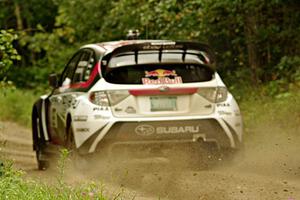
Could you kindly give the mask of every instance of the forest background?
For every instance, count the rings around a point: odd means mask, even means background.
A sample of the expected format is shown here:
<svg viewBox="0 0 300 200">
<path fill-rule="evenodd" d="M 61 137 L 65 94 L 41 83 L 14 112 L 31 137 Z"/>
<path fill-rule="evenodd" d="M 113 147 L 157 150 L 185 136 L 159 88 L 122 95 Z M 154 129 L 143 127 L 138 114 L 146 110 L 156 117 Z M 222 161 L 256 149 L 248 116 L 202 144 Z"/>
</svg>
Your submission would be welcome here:
<svg viewBox="0 0 300 200">
<path fill-rule="evenodd" d="M 300 2 L 296 0 L 188 0 L 114 0 L 110 1 L 100 0 L 0 0 L 0 80 L 3 84 L 8 82 L 20 88 L 32 89 L 40 91 L 47 87 L 47 78 L 49 73 L 53 72 L 60 73 L 71 55 L 83 44 L 114 40 L 126 39 L 126 32 L 131 29 L 139 29 L 142 39 L 165 39 L 202 41 L 211 45 L 216 52 L 218 60 L 218 70 L 233 93 L 240 99 L 255 91 L 256 94 L 274 97 L 280 97 L 288 95 L 291 90 L 299 90 L 300 83 Z"/>
</svg>

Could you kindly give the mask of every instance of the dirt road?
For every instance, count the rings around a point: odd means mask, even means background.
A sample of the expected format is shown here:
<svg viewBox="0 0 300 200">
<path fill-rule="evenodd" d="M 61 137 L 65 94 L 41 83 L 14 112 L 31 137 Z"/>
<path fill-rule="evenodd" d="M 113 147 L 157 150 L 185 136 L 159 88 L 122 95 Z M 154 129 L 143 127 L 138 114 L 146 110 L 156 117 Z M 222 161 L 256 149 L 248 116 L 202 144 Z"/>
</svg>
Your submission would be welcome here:
<svg viewBox="0 0 300 200">
<path fill-rule="evenodd" d="M 169 165 L 167 170 L 159 167 L 154 167 L 150 169 L 147 165 L 137 168 L 118 169 L 117 172 L 108 170 L 106 176 L 85 175 L 81 172 L 72 171 L 67 176 L 67 180 L 74 183 L 80 180 L 86 180 L 103 181 L 112 193 L 122 191 L 123 199 L 159 199 L 184 200 L 182 199 L 217 200 L 296 200 L 300 200 L 300 139 L 297 128 L 284 133 L 279 127 L 257 127 L 257 130 L 252 130 L 254 133 L 246 137 L 245 150 L 241 155 L 237 155 L 236 159 L 231 164 L 223 164 L 208 170 L 193 171 L 178 169 Z M 17 167 L 23 169 L 27 172 L 27 176 L 34 179 L 45 181 L 55 180 L 56 172 L 52 170 L 39 172 L 36 169 L 34 154 L 31 147 L 31 135 L 30 130 L 21 127 L 14 123 L 6 122 L 0 122 L 0 140 L 7 143 L 3 146 L 2 144 L 1 152 L 14 159 Z"/>
</svg>

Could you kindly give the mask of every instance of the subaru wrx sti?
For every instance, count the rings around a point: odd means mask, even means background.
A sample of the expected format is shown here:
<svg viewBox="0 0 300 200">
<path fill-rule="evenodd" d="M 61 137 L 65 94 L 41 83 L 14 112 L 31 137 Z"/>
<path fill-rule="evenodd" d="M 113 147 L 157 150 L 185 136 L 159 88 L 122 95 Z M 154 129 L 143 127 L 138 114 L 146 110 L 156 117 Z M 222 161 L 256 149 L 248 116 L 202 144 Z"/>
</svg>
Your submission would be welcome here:
<svg viewBox="0 0 300 200">
<path fill-rule="evenodd" d="M 216 70 L 215 56 L 210 47 L 202 43 L 161 40 L 129 40 L 85 45 L 78 50 L 68 62 L 61 75 L 53 74 L 49 75 L 49 83 L 53 88 L 51 93 L 40 97 L 34 104 L 32 114 L 33 147 L 36 152 L 39 169 L 44 169 L 47 161 L 47 149 L 51 146 L 65 146 L 81 157 L 104 154 L 112 158 L 128 153 L 138 156 L 138 154 L 149 152 L 154 149 L 163 156 L 182 147 L 199 147 L 207 145 L 212 146 L 217 150 L 228 149 L 238 149 L 242 142 L 242 120 L 239 107 L 233 96 L 227 89 Z"/>
</svg>

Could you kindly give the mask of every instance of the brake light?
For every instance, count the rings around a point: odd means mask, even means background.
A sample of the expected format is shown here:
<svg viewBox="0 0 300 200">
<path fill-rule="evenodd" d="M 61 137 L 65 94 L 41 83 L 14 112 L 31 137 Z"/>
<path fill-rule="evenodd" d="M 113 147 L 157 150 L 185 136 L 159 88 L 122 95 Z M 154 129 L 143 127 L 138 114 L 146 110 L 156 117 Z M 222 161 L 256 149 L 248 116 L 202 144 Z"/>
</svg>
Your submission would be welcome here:
<svg viewBox="0 0 300 200">
<path fill-rule="evenodd" d="M 228 92 L 226 87 L 214 87 L 212 88 L 199 88 L 197 92 L 198 94 L 211 102 L 215 103 L 219 103 L 225 101 L 227 98 Z"/>
<path fill-rule="evenodd" d="M 91 93 L 89 98 L 91 102 L 99 106 L 106 107 L 110 106 L 109 105 L 109 101 L 107 95 L 106 96 L 105 92 L 101 91 L 96 91 L 98 92 L 93 92 Z"/>
<path fill-rule="evenodd" d="M 110 105 L 113 106 L 117 104 L 126 98 L 130 95 L 128 91 L 124 90 L 118 90 L 116 91 L 108 91 L 106 92 L 102 91 L 92 92 L 90 95 L 90 101 L 95 104 L 100 106 L 107 107 Z"/>
</svg>

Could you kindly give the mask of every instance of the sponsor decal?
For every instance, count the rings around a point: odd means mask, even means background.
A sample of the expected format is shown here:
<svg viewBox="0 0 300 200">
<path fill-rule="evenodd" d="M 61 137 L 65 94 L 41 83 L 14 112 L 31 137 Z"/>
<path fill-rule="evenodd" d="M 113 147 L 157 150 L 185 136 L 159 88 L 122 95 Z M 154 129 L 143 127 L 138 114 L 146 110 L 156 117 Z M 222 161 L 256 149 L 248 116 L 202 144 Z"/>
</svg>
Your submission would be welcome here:
<svg viewBox="0 0 300 200">
<path fill-rule="evenodd" d="M 200 129 L 199 126 L 174 126 L 170 127 L 157 127 L 156 129 L 156 133 L 159 134 L 169 134 L 186 133 L 198 133 Z"/>
<path fill-rule="evenodd" d="M 103 110 L 107 111 L 108 109 L 108 107 L 95 107 L 94 106 L 93 111 L 105 111 Z"/>
<path fill-rule="evenodd" d="M 109 116 L 98 115 L 94 115 L 94 117 L 96 120 L 101 119 L 102 120 L 106 120 L 110 118 Z"/>
<path fill-rule="evenodd" d="M 135 128 L 135 132 L 137 135 L 144 136 L 149 136 L 155 133 L 156 134 L 160 135 L 167 134 L 176 134 L 185 133 L 183 134 L 190 133 L 199 133 L 200 131 L 200 127 L 198 126 L 174 126 L 158 127 L 154 127 L 150 125 L 140 125 Z"/>
<path fill-rule="evenodd" d="M 142 83 L 146 85 L 153 84 L 178 84 L 182 83 L 182 78 L 179 76 L 177 74 L 175 70 L 171 70 L 157 69 L 158 70 L 149 71 L 145 71 L 145 78 L 142 78 Z"/>
<path fill-rule="evenodd" d="M 99 111 L 103 110 L 103 109 L 99 107 L 95 107 L 94 106 L 93 111 Z"/>
<path fill-rule="evenodd" d="M 166 49 L 182 49 L 184 46 L 180 44 L 176 44 L 172 42 L 166 42 L 164 43 L 153 43 L 150 45 L 143 46 L 143 49 L 146 50 L 158 50 L 163 49 L 161 50 Z"/>
<path fill-rule="evenodd" d="M 76 115 L 78 116 L 74 116 L 74 121 L 87 121 L 88 117 L 89 116 L 83 115 Z"/>
<path fill-rule="evenodd" d="M 228 103 L 219 103 L 218 102 L 217 107 L 230 107 L 230 104 Z"/>
<path fill-rule="evenodd" d="M 155 131 L 155 128 L 153 126 L 149 125 L 140 125 L 135 128 L 135 132 L 137 135 L 144 136 L 148 136 L 152 135 Z"/>
</svg>

